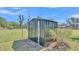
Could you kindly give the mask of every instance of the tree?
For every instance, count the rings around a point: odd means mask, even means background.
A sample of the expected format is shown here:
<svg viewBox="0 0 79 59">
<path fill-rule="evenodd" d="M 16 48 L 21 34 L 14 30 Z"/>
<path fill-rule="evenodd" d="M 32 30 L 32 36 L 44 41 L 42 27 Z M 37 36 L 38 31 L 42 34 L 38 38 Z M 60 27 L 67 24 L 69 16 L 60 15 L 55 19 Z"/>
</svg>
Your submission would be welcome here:
<svg viewBox="0 0 79 59">
<path fill-rule="evenodd" d="M 18 28 L 18 23 L 16 22 L 11 21 L 13 22 L 7 22 L 7 25 L 8 27 L 13 29 Z"/>
<path fill-rule="evenodd" d="M 5 18 L 1 17 L 0 18 L 0 26 L 2 27 L 6 27 L 7 22 Z"/>
<path fill-rule="evenodd" d="M 59 24 L 59 28 L 66 28 L 67 26 L 67 24 L 63 22 L 64 23 Z"/>
<path fill-rule="evenodd" d="M 73 28 L 79 28 L 79 18 L 72 17 L 66 20 L 66 21 L 69 26 Z"/>
<path fill-rule="evenodd" d="M 24 18 L 24 16 L 23 15 L 19 15 L 19 24 L 21 29 L 23 24 Z"/>
<path fill-rule="evenodd" d="M 24 16 L 23 15 L 19 15 L 19 24 L 20 28 L 22 31 L 22 39 L 23 37 L 23 26 Z"/>
</svg>

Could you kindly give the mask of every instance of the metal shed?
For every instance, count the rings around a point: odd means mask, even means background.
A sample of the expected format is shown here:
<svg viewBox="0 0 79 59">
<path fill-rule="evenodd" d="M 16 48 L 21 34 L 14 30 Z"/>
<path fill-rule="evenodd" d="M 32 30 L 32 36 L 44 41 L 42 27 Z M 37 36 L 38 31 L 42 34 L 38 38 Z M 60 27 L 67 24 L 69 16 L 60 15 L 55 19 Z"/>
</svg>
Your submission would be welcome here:
<svg viewBox="0 0 79 59">
<path fill-rule="evenodd" d="M 50 36 L 48 32 L 50 30 L 48 29 L 53 29 L 58 27 L 58 23 L 55 21 L 49 20 L 38 18 L 32 18 L 28 23 L 28 38 L 34 41 L 43 46 L 46 46 L 46 38 L 48 38 Z"/>
</svg>

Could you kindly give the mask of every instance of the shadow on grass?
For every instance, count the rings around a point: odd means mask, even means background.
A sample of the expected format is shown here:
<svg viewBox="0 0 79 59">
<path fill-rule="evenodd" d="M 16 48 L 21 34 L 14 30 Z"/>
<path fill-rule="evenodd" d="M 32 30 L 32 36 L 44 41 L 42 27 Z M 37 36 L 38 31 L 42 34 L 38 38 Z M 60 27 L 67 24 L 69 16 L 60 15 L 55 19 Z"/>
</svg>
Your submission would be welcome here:
<svg viewBox="0 0 79 59">
<path fill-rule="evenodd" d="M 14 50 L 15 51 L 37 51 L 43 48 L 43 47 L 32 41 L 27 39 L 23 40 L 20 40 L 14 41 L 12 47 Z"/>
<path fill-rule="evenodd" d="M 69 37 L 74 41 L 78 41 L 79 43 L 79 37 Z"/>
</svg>

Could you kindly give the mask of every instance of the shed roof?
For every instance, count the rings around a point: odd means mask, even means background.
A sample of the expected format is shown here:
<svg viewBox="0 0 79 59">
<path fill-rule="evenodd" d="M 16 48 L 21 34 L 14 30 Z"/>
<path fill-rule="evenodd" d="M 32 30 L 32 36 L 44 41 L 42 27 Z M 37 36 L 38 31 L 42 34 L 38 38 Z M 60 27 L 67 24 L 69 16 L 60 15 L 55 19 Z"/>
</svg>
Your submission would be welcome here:
<svg viewBox="0 0 79 59">
<path fill-rule="evenodd" d="M 51 20 L 40 18 L 32 18 L 30 21 L 30 22 L 34 20 L 40 20 L 52 22 L 59 23 L 56 21 Z"/>
</svg>

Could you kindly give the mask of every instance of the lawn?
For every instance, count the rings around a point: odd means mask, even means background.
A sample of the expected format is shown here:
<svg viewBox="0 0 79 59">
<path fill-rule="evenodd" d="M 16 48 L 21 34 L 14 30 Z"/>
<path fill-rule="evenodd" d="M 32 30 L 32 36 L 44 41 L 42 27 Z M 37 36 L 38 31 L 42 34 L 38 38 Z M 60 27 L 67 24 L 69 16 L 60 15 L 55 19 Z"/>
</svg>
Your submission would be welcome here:
<svg viewBox="0 0 79 59">
<path fill-rule="evenodd" d="M 67 36 L 66 38 L 65 37 L 63 41 L 66 42 L 70 47 L 69 51 L 79 51 L 79 30 L 78 29 L 73 29 L 72 31 L 71 29 L 68 29 L 68 31 L 66 31 L 66 29 L 62 29 L 61 33 L 64 32 L 63 34 L 60 34 L 60 32 L 59 32 L 59 35 L 58 38 L 60 38 L 61 39 L 61 37 L 65 36 L 66 33 L 67 33 L 66 37 Z M 53 33 L 53 30 L 52 33 Z M 67 32 L 69 32 L 67 33 Z M 69 34 L 68 34 L 69 33 Z M 70 33 L 71 33 L 71 34 Z"/>
<path fill-rule="evenodd" d="M 22 34 L 20 29 L 16 29 L 14 30 L 0 30 L 0 51 L 13 51 L 12 46 L 13 42 L 17 40 L 20 40 L 27 39 L 27 35 L 28 37 L 27 32 L 27 31 L 28 30 L 24 29 L 23 34 L 23 39 L 21 35 Z M 72 30 L 72 34 L 70 38 L 65 40 L 65 42 L 66 42 L 70 45 L 71 49 L 70 47 L 69 51 L 78 51 L 79 49 L 79 30 Z"/>
<path fill-rule="evenodd" d="M 0 51 L 12 51 L 13 50 L 12 47 L 13 42 L 17 40 L 27 39 L 27 31 L 28 30 L 24 29 L 23 34 L 23 39 L 21 35 L 22 34 L 20 29 L 16 29 L 14 30 L 0 30 Z"/>
<path fill-rule="evenodd" d="M 68 40 L 66 40 L 70 46 L 71 48 L 68 50 L 75 51 L 79 51 L 79 30 L 72 30 L 72 34 Z"/>
</svg>

